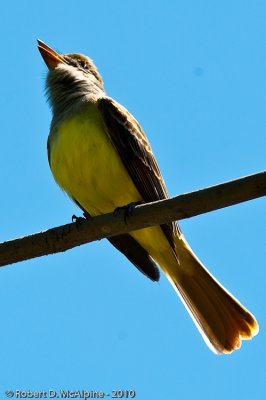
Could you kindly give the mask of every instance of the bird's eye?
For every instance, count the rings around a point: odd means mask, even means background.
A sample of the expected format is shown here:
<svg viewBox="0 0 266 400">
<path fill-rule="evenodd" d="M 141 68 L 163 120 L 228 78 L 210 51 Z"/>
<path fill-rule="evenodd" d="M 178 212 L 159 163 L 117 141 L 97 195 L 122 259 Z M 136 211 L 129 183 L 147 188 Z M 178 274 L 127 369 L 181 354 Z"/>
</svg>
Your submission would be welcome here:
<svg viewBox="0 0 266 400">
<path fill-rule="evenodd" d="M 87 70 L 88 69 L 88 65 L 86 61 L 80 61 L 80 65 L 83 69 Z"/>
</svg>

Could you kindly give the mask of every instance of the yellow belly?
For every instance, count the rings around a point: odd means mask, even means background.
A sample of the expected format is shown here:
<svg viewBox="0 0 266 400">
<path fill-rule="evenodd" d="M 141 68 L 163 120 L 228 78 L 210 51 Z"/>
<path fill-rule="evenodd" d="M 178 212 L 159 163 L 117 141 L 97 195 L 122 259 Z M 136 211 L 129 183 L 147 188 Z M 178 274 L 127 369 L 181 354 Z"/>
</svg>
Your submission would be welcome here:
<svg viewBox="0 0 266 400">
<path fill-rule="evenodd" d="M 55 132 L 53 132 L 50 141 L 50 164 L 54 177 L 57 182 L 68 194 L 71 198 L 76 200 L 79 204 L 93 216 L 105 213 L 111 212 L 117 207 L 123 206 L 136 201 L 143 201 L 123 164 L 117 152 L 106 134 L 99 113 L 93 104 L 82 112 L 69 119 L 62 122 Z"/>
<path fill-rule="evenodd" d="M 90 215 L 94 216 L 114 211 L 117 207 L 121 207 L 134 202 L 142 202 L 143 200 L 130 177 L 115 148 L 105 132 L 102 120 L 96 106 L 91 105 L 75 116 L 65 120 L 50 133 L 49 141 L 51 170 L 57 183 L 70 197 L 81 205 Z M 153 227 L 130 233 L 152 256 L 159 264 L 164 264 L 163 260 L 165 251 L 169 254 L 170 247 L 164 235 L 159 227 Z"/>
</svg>

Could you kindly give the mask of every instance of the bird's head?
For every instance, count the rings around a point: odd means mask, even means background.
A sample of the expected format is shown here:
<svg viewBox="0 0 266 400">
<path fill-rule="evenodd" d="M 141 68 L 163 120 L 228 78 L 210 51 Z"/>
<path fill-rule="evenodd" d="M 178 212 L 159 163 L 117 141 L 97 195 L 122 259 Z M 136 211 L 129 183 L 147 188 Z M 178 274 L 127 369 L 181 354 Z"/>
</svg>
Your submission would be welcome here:
<svg viewBox="0 0 266 400">
<path fill-rule="evenodd" d="M 90 58 L 81 54 L 60 54 L 38 39 L 38 48 L 49 70 L 47 75 L 47 79 L 46 83 L 48 98 L 54 110 L 61 103 L 67 102 L 68 104 L 72 100 L 76 100 L 100 95 L 104 92 L 103 81 L 96 67 Z"/>
</svg>

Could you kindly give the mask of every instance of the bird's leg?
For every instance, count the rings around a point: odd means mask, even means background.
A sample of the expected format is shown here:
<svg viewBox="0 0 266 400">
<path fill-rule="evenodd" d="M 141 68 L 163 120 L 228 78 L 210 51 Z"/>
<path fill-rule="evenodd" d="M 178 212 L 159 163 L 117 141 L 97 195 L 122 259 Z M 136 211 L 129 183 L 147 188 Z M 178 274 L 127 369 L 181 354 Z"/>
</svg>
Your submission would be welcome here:
<svg viewBox="0 0 266 400">
<path fill-rule="evenodd" d="M 76 214 L 72 215 L 72 222 L 76 222 L 78 224 L 85 220 L 89 220 L 91 217 L 85 210 L 83 213 L 83 217 L 78 216 L 74 215 Z"/>
<path fill-rule="evenodd" d="M 132 202 L 127 205 L 115 208 L 114 212 L 113 210 L 113 215 L 116 216 L 117 216 L 121 213 L 119 212 L 124 212 L 124 222 L 127 223 L 128 218 L 133 215 L 134 210 L 136 206 L 141 204 L 141 202 Z"/>
<path fill-rule="evenodd" d="M 78 224 L 79 223 L 83 221 L 84 220 L 86 219 L 84 217 L 76 216 L 75 214 L 73 215 L 72 216 L 72 222 L 74 222 Z"/>
<path fill-rule="evenodd" d="M 90 214 L 85 211 L 83 213 L 84 218 L 87 220 L 91 219 L 92 218 Z"/>
</svg>

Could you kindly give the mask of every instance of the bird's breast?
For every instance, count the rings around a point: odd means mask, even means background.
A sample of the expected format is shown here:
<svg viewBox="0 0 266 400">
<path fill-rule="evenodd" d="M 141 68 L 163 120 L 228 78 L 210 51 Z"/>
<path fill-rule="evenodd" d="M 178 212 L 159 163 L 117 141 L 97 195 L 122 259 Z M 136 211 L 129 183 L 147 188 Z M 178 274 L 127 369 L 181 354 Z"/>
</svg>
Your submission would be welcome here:
<svg viewBox="0 0 266 400">
<path fill-rule="evenodd" d="M 71 198 L 77 202 L 88 212 L 92 215 L 98 215 L 104 213 L 111 212 L 116 208 L 133 202 L 142 200 L 126 169 L 108 135 L 100 113 L 96 106 L 93 104 L 87 106 L 81 111 L 57 124 L 50 133 L 48 142 L 49 150 L 49 156 L 51 169 L 55 179 L 59 185 Z"/>
</svg>

